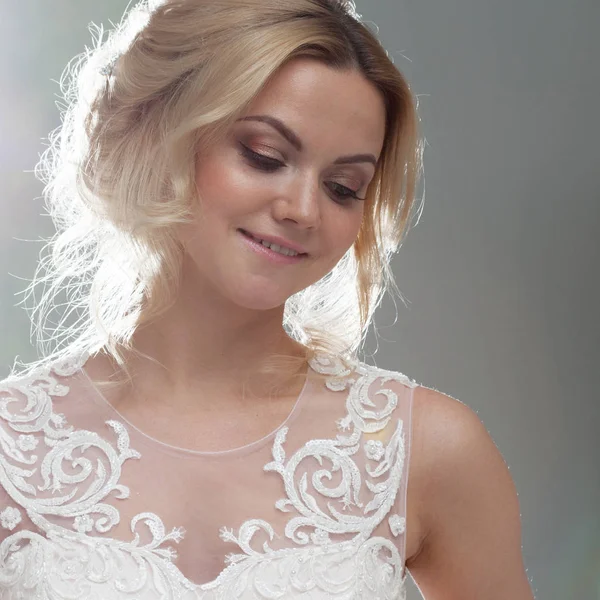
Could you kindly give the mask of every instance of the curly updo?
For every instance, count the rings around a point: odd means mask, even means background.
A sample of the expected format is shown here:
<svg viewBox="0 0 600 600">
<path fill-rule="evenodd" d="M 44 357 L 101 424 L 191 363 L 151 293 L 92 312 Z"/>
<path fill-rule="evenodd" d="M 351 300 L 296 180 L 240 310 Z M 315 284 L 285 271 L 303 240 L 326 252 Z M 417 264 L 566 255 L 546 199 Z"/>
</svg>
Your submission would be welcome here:
<svg viewBox="0 0 600 600">
<path fill-rule="evenodd" d="M 61 126 L 49 135 L 50 144 L 37 166 L 36 175 L 45 183 L 44 198 L 56 229 L 27 292 L 32 297 L 39 283 L 45 290 L 33 308 L 32 321 L 45 362 L 78 351 L 108 351 L 119 364 L 136 328 L 149 322 L 168 308 L 176 296 L 183 254 L 174 234 L 175 227 L 189 219 L 195 196 L 195 159 L 199 149 L 222 138 L 282 64 L 296 57 L 310 57 L 338 70 L 356 69 L 381 92 L 386 107 L 386 133 L 381 157 L 368 190 L 360 232 L 352 247 L 329 274 L 287 300 L 283 324 L 290 336 L 306 348 L 308 356 L 320 350 L 355 356 L 366 336 L 375 309 L 386 290 L 396 289 L 389 262 L 404 240 L 416 205 L 416 191 L 422 170 L 422 141 L 418 134 L 417 103 L 408 84 L 374 34 L 360 18 L 350 0 L 149 0 L 133 6 L 111 32 L 93 25 L 94 45 L 69 63 L 60 81 L 64 101 Z"/>
</svg>

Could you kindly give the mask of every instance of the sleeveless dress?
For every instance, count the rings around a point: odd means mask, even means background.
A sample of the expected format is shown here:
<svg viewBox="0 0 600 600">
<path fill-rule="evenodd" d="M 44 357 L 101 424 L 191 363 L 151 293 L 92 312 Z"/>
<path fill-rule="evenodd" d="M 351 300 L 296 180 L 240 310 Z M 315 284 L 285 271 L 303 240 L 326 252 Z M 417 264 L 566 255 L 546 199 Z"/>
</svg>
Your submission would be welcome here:
<svg viewBox="0 0 600 600">
<path fill-rule="evenodd" d="M 311 360 L 304 387 L 286 421 L 264 438 L 240 448 L 219 452 L 192 451 L 164 444 L 143 433 L 121 416 L 91 381 L 84 369 L 88 356 L 84 353 L 39 369 L 31 376 L 17 375 L 0 382 L 0 599 L 81 600 L 181 599 L 224 600 L 397 600 L 406 598 L 406 498 L 411 431 L 411 410 L 416 383 L 402 374 L 324 353 Z"/>
</svg>

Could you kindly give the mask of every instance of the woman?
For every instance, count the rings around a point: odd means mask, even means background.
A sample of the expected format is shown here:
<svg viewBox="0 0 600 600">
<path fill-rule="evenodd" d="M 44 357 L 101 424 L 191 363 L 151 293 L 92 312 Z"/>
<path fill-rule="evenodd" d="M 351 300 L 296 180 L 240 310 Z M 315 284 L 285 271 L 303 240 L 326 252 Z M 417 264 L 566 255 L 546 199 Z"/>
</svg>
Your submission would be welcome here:
<svg viewBox="0 0 600 600">
<path fill-rule="evenodd" d="M 518 502 L 507 467 L 477 416 L 464 405 L 401 374 L 368 366 L 356 357 L 375 308 L 391 281 L 388 261 L 400 245 L 414 210 L 421 155 L 414 99 L 406 82 L 347 0 L 170 0 L 136 6 L 106 41 L 99 29 L 97 48 L 83 55 L 65 86 L 67 109 L 39 171 L 48 183 L 44 193 L 58 230 L 39 280 L 51 284 L 37 307 L 39 332 L 46 330 L 55 297 L 66 291 L 69 300 L 54 332 L 55 350 L 4 381 L 0 393 L 1 439 L 0 586 L 2 598 L 356 598 L 404 598 L 408 568 L 427 599 L 532 599 L 521 557 Z M 80 318 L 68 325 L 73 310 Z"/>
</svg>

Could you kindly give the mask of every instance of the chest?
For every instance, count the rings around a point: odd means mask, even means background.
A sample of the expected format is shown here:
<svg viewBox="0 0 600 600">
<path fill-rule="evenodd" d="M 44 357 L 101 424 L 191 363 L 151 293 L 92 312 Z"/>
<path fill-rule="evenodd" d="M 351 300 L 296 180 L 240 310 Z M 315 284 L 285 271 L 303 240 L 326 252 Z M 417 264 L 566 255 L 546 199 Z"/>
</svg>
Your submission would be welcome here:
<svg viewBox="0 0 600 600">
<path fill-rule="evenodd" d="M 135 404 L 121 403 L 117 405 L 120 416 L 139 431 L 162 444 L 189 450 L 191 454 L 195 452 L 217 453 L 226 452 L 247 446 L 266 437 L 281 426 L 294 412 L 298 399 L 289 395 L 272 400 L 242 403 L 224 408 L 217 402 L 207 410 L 198 408 L 174 410 L 168 406 L 155 406 L 149 407 Z"/>
<path fill-rule="evenodd" d="M 346 565 L 354 561 L 360 548 L 383 543 L 381 554 L 396 552 L 395 573 L 402 567 L 402 540 L 391 534 L 388 518 L 392 511 L 398 511 L 397 502 L 383 492 L 378 506 L 367 482 L 369 478 L 364 465 L 324 444 L 314 443 L 286 453 L 283 441 L 279 446 L 267 443 L 250 453 L 242 453 L 237 457 L 218 454 L 211 459 L 204 455 L 201 460 L 180 458 L 177 465 L 158 454 L 146 453 L 140 444 L 141 458 L 123 463 L 118 481 L 129 490 L 129 498 L 123 499 L 106 497 L 105 501 L 118 512 L 119 518 L 109 534 L 114 540 L 127 544 L 139 538 L 138 546 L 163 550 L 169 547 L 175 551 L 174 566 L 185 579 L 199 585 L 217 580 L 227 568 L 231 556 L 236 556 L 249 567 L 252 561 L 264 563 L 262 569 L 281 560 L 291 569 L 296 569 L 307 560 L 314 560 L 311 551 L 330 547 L 332 558 L 341 544 L 363 536 L 360 543 L 352 545 L 338 557 Z M 420 532 L 417 512 L 407 512 L 406 556 L 418 548 Z M 410 505 L 413 511 L 419 506 L 414 500 Z M 141 515 L 153 517 L 139 519 Z"/>
<path fill-rule="evenodd" d="M 86 411 L 82 403 L 63 404 L 67 421 L 52 410 L 43 412 L 54 424 L 38 419 L 39 437 L 20 436 L 3 458 L 22 469 L 5 470 L 4 488 L 15 491 L 11 500 L 28 512 L 37 528 L 20 531 L 21 538 L 7 538 L 3 544 L 0 574 L 5 577 L 14 564 L 28 565 L 15 581 L 27 582 L 37 576 L 42 587 L 52 585 L 57 574 L 71 585 L 50 598 L 70 593 L 80 584 L 105 583 L 112 589 L 127 589 L 138 596 L 114 595 L 98 591 L 98 598 L 155 597 L 149 590 L 169 590 L 174 598 L 184 588 L 197 597 L 223 600 L 279 597 L 308 599 L 402 597 L 404 549 L 415 547 L 414 509 L 406 510 L 408 400 L 404 380 L 378 380 L 380 374 L 367 371 L 351 380 L 334 379 L 326 390 L 316 390 L 306 397 L 302 411 L 266 420 L 262 414 L 256 421 L 277 428 L 258 440 L 255 430 L 249 429 L 250 443 L 242 446 L 244 439 L 223 440 L 223 427 L 216 427 L 213 439 L 231 450 L 181 452 L 180 448 L 192 446 L 172 428 L 173 444 L 156 442 L 149 426 L 154 418 L 159 427 L 165 415 L 152 415 L 143 428 L 100 402 L 96 411 Z M 40 402 L 48 399 L 41 391 L 31 397 Z"/>
</svg>

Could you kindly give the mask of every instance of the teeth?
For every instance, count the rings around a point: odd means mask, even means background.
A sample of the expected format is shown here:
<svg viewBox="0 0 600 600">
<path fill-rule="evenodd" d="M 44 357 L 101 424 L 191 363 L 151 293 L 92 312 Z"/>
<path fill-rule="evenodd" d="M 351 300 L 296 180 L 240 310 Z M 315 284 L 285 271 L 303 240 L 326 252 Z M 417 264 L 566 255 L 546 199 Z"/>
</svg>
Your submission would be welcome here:
<svg viewBox="0 0 600 600">
<path fill-rule="evenodd" d="M 296 251 L 281 246 L 277 244 L 272 244 L 264 240 L 257 238 L 251 234 L 249 234 L 252 238 L 259 242 L 264 246 L 278 253 L 289 256 L 297 256 L 299 253 Z"/>
<path fill-rule="evenodd" d="M 262 245 L 269 248 L 274 251 L 281 254 L 289 256 L 295 256 L 299 254 L 299 253 L 295 251 L 281 246 L 276 244 L 271 244 L 261 239 L 260 241 Z"/>
</svg>

